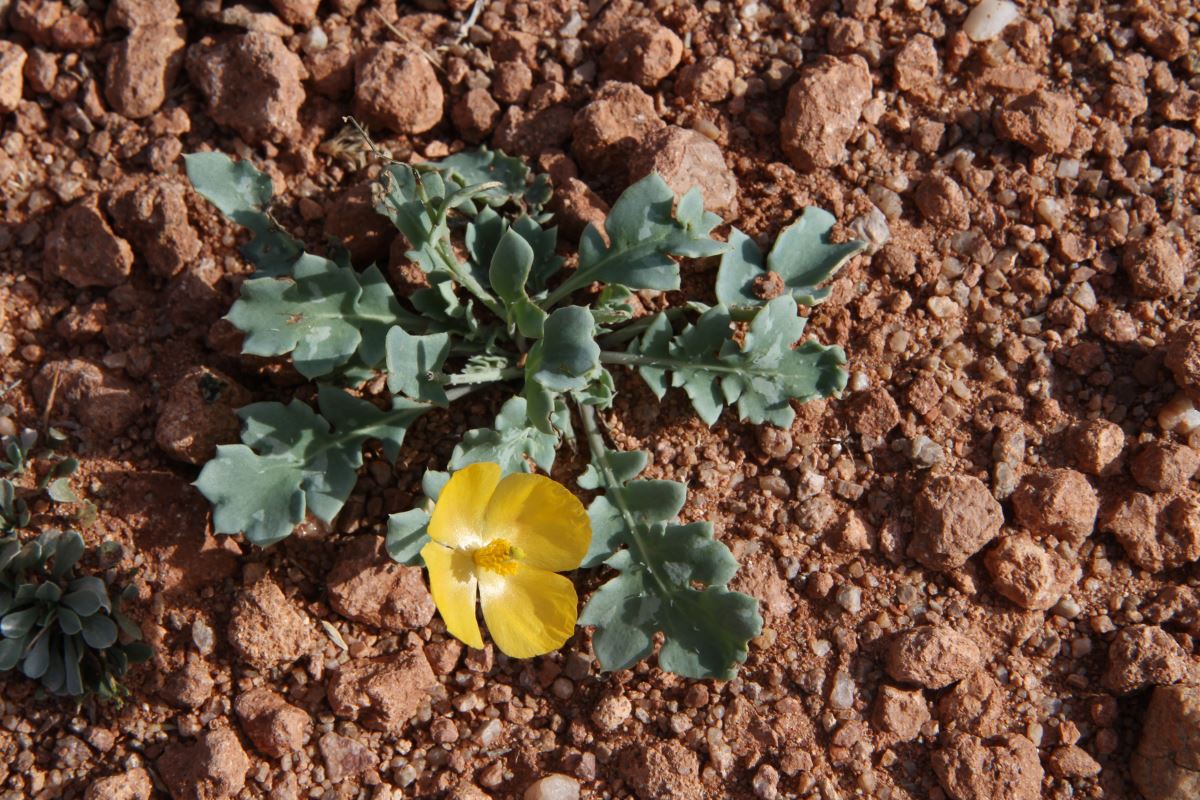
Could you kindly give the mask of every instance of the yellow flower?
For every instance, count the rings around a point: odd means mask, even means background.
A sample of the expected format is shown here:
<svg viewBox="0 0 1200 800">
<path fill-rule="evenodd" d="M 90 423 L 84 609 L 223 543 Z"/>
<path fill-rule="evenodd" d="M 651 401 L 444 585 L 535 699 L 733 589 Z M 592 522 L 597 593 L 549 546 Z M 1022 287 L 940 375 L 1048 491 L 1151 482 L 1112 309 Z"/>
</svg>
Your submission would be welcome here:
<svg viewBox="0 0 1200 800">
<path fill-rule="evenodd" d="M 476 463 L 454 473 L 440 495 L 427 528 L 431 541 L 420 551 L 428 570 L 433 598 L 450 633 L 471 647 L 484 647 L 475 611 L 477 593 L 491 637 L 499 649 L 510 657 L 526 658 L 544 654 L 561 647 L 572 634 L 577 620 L 577 595 L 571 580 L 554 573 L 578 568 L 590 545 L 591 525 L 582 503 L 563 486 L 544 476 L 520 473 L 501 478 L 501 468 L 495 463 Z"/>
</svg>

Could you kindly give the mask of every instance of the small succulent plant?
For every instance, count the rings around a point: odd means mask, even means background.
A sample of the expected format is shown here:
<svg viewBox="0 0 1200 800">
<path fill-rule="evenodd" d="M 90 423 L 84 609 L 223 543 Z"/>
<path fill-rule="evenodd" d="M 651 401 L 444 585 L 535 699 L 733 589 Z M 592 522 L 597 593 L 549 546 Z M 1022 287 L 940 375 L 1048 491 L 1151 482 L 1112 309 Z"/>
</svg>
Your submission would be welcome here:
<svg viewBox="0 0 1200 800">
<path fill-rule="evenodd" d="M 26 677 L 39 681 L 47 691 L 59 695 L 95 694 L 105 699 L 119 698 L 124 691 L 118 682 L 131 664 L 147 660 L 151 654 L 137 625 L 121 611 L 121 604 L 136 595 L 135 585 L 113 591 L 101 577 L 77 574 L 78 562 L 87 550 L 82 536 L 76 532 L 48 531 L 24 543 L 14 535 L 0 539 L 0 673 L 19 668 Z"/>
</svg>

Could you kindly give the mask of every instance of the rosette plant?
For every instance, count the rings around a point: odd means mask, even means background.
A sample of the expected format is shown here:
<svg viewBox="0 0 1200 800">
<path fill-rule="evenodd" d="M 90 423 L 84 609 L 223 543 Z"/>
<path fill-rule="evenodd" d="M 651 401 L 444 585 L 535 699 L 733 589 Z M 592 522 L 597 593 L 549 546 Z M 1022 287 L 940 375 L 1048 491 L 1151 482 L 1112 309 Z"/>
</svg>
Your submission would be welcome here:
<svg viewBox="0 0 1200 800">
<path fill-rule="evenodd" d="M 438 510 L 469 465 L 487 463 L 498 493 L 512 475 L 552 471 L 558 447 L 581 438 L 591 458 L 576 484 L 592 497 L 586 511 L 592 536 L 581 558 L 545 563 L 547 576 L 576 564 L 611 576 L 588 600 L 577 623 L 594 628 L 593 650 L 604 669 L 623 669 L 657 651 L 659 667 L 685 676 L 731 678 L 761 626 L 756 600 L 726 587 L 738 567 L 728 548 L 714 538 L 710 522 L 678 522 L 688 492 L 681 482 L 642 478 L 649 454 L 610 449 L 601 419 L 628 373 L 640 375 L 657 397 L 682 388 L 705 423 L 712 424 L 727 407 L 747 424 L 790 425 L 794 403 L 839 392 L 846 382 L 842 349 L 803 339 L 805 322 L 796 305 L 822 301 L 821 283 L 864 245 L 829 241 L 833 218 L 819 209 L 807 209 L 764 256 L 752 239 L 734 229 L 725 242 L 712 236 L 721 219 L 705 210 L 698 189 L 678 198 L 656 173 L 633 184 L 615 202 L 603 227 L 589 226 L 579 241 L 574 268 L 564 268 L 563 248 L 548 214 L 549 182 L 514 159 L 483 148 L 426 164 L 383 163 L 375 187 L 376 210 L 394 223 L 427 284 L 401 298 L 376 266 L 356 270 L 340 246 L 317 256 L 279 226 L 270 214 L 271 180 L 250 165 L 213 152 L 187 156 L 187 172 L 196 189 L 251 234 L 241 251 L 256 267 L 227 318 L 245 334 L 244 353 L 289 358 L 301 376 L 317 382 L 317 404 L 264 402 L 242 408 L 242 443 L 222 446 L 195 483 L 213 505 L 214 528 L 266 546 L 285 538 L 309 514 L 330 522 L 350 496 L 366 441 L 375 439 L 394 460 L 414 419 L 487 385 L 507 392 L 491 427 L 465 431 L 444 472 L 428 471 L 421 484 L 435 511 L 432 520 L 425 506 L 390 516 L 387 549 L 398 562 L 428 564 L 436 596 L 440 562 L 453 557 L 454 542 L 439 534 Z M 719 259 L 714 305 L 693 300 L 651 315 L 637 315 L 633 292 L 668 292 L 680 289 L 680 259 Z M 473 604 L 446 615 L 449 627 L 469 643 L 479 643 Z M 390 397 L 384 405 L 361 398 L 358 388 L 383 374 Z M 504 637 L 481 593 L 492 637 Z M 492 566 L 510 563 L 497 544 Z"/>
</svg>

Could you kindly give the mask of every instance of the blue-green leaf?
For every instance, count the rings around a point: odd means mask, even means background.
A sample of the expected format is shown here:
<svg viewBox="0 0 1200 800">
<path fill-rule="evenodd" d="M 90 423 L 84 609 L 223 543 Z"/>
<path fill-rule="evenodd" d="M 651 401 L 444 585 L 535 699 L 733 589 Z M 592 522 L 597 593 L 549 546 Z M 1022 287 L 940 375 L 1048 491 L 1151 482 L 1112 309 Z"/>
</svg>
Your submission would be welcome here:
<svg viewBox="0 0 1200 800">
<path fill-rule="evenodd" d="M 387 333 L 386 344 L 387 384 L 391 392 L 419 400 L 444 406 L 448 404 L 446 393 L 438 376 L 450 351 L 450 336 L 446 333 L 438 333 L 415 337 L 396 325 Z"/>
<path fill-rule="evenodd" d="M 545 321 L 545 337 L 532 348 L 527 361 L 527 374 L 531 379 L 552 392 L 561 392 L 584 389 L 592 376 L 598 372 L 600 349 L 594 339 L 595 325 L 591 314 L 585 307 L 569 306 L 556 310 Z"/>
<path fill-rule="evenodd" d="M 81 634 L 83 639 L 89 647 L 98 650 L 104 650 L 116 643 L 118 632 L 117 625 L 109 617 L 99 614 L 83 618 Z"/>
<path fill-rule="evenodd" d="M 460 444 L 456 446 L 448 466 L 450 470 L 458 470 L 472 463 L 491 462 L 499 464 L 504 474 L 531 471 L 526 455 L 544 472 L 549 472 L 552 468 L 559 439 L 557 435 L 544 433 L 529 425 L 526 400 L 522 397 L 514 397 L 505 402 L 495 420 L 495 427 L 490 429 L 473 429 L 465 434 Z"/>
<path fill-rule="evenodd" d="M 762 253 L 754 241 L 735 228 L 731 230 L 729 239 L 730 249 L 723 255 L 718 273 L 716 291 L 719 302 L 730 307 L 759 307 L 767 302 L 755 291 L 754 280 L 765 278 L 769 272 L 776 273 L 797 303 L 811 306 L 824 301 L 831 290 L 818 287 L 840 269 L 850 258 L 864 249 L 868 243 L 854 239 L 843 243 L 831 243 L 828 236 L 837 220 L 830 214 L 820 208 L 806 207 L 799 219 L 780 233 L 764 265 Z"/>
<path fill-rule="evenodd" d="M 422 564 L 420 553 L 425 544 L 430 541 L 427 531 L 430 514 L 421 509 L 414 509 L 404 512 L 389 515 L 386 548 L 391 558 L 399 563 L 411 566 L 418 566 Z"/>
</svg>

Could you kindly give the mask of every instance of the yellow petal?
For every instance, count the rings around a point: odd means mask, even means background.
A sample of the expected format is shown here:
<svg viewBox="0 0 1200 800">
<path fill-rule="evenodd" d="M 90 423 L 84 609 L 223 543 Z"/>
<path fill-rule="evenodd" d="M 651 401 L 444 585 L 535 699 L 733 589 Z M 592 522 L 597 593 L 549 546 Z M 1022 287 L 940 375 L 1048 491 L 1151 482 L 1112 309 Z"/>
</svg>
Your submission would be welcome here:
<svg viewBox="0 0 1200 800">
<path fill-rule="evenodd" d="M 561 647 L 573 633 L 577 617 L 577 595 L 572 582 L 563 576 L 521 564 L 513 575 L 502 575 L 486 570 L 479 572 L 479 585 L 482 609 L 492 640 L 501 651 L 512 658 L 528 658 L 550 652 Z"/>
<path fill-rule="evenodd" d="M 533 567 L 554 572 L 566 571 L 578 567 L 588 550 L 591 539 L 590 522 L 583 504 L 565 487 L 545 476 L 517 473 L 505 477 L 495 489 L 485 513 L 485 541 L 502 538 L 521 551 L 519 560 Z"/>
<path fill-rule="evenodd" d="M 500 479 L 501 471 L 499 465 L 492 463 L 476 463 L 468 466 L 454 473 L 443 489 L 435 506 L 428 528 L 429 535 L 435 542 L 461 549 L 477 547 L 483 543 L 484 513 Z"/>
<path fill-rule="evenodd" d="M 429 542 L 422 549 L 421 554 L 428 571 L 432 596 L 449 633 L 471 647 L 482 648 L 483 643 L 475 611 L 478 582 L 473 569 L 473 561 L 470 552 L 448 548 L 435 542 Z"/>
</svg>

